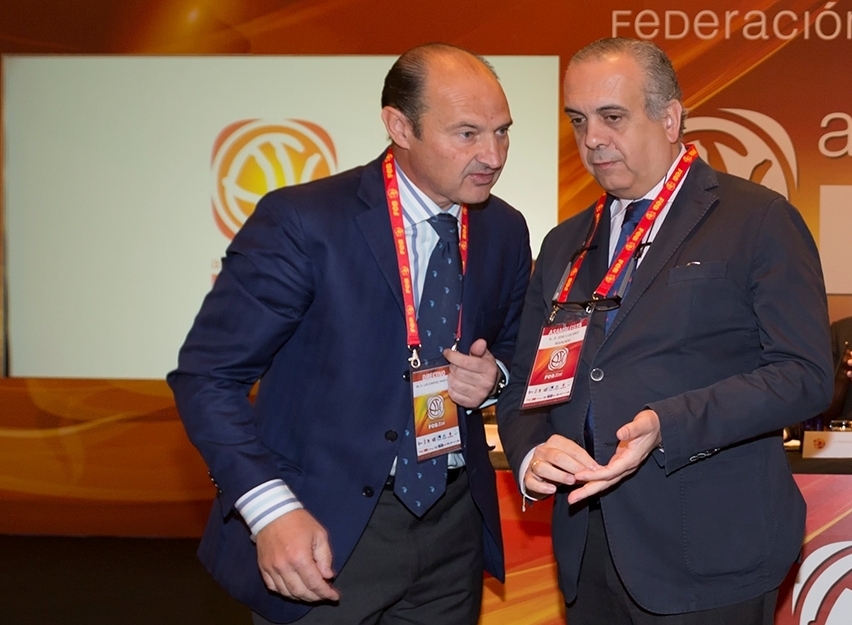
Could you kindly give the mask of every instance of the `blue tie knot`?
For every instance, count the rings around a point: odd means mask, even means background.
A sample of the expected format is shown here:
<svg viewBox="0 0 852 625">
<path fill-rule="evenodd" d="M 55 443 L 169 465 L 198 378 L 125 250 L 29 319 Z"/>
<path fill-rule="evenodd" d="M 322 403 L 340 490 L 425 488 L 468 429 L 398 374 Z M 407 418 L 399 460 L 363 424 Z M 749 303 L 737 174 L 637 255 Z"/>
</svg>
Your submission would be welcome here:
<svg viewBox="0 0 852 625">
<path fill-rule="evenodd" d="M 625 211 L 624 218 L 622 226 L 622 230 L 627 229 L 628 225 L 631 226 L 629 232 L 633 230 L 642 218 L 653 200 L 647 199 L 643 199 L 635 201 L 628 205 Z"/>
<path fill-rule="evenodd" d="M 441 213 L 430 218 L 428 222 L 438 234 L 441 240 L 451 243 L 457 243 L 459 239 L 458 234 L 458 223 L 455 217 L 447 213 Z"/>
</svg>

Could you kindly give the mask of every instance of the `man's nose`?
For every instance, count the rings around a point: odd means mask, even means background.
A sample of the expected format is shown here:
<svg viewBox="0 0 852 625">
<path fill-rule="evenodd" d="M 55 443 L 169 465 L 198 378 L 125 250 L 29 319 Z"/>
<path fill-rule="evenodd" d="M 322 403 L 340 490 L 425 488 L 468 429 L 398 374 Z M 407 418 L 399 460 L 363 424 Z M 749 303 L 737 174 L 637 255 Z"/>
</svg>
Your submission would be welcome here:
<svg viewBox="0 0 852 625">
<path fill-rule="evenodd" d="M 593 150 L 608 144 L 608 134 L 606 126 L 602 122 L 593 119 L 589 119 L 586 124 L 586 132 L 584 138 L 584 144 L 588 149 Z"/>
<path fill-rule="evenodd" d="M 505 162 L 508 146 L 508 138 L 502 139 L 496 136 L 491 136 L 485 139 L 477 159 L 478 160 L 492 169 L 498 169 L 502 167 Z"/>
</svg>

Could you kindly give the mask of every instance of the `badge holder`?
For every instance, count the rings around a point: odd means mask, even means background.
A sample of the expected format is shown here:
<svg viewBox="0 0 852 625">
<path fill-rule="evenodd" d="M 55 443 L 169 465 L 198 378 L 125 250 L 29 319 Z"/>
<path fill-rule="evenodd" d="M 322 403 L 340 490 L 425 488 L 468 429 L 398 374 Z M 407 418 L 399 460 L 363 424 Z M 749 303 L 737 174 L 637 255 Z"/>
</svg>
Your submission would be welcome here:
<svg viewBox="0 0 852 625">
<path fill-rule="evenodd" d="M 417 460 L 421 462 L 448 453 L 461 451 L 462 447 L 459 426 L 457 404 L 450 398 L 448 390 L 450 365 L 444 358 L 427 361 L 418 359 L 415 352 L 411 361 L 410 368 Z M 419 366 L 415 367 L 415 359 Z"/>
<path fill-rule="evenodd" d="M 543 326 L 541 336 L 527 383 L 521 408 L 526 409 L 565 402 L 571 399 L 580 355 L 585 340 L 591 313 L 589 309 L 567 312 L 561 322 L 554 323 L 557 309 L 555 305 L 554 310 L 548 323 Z"/>
</svg>

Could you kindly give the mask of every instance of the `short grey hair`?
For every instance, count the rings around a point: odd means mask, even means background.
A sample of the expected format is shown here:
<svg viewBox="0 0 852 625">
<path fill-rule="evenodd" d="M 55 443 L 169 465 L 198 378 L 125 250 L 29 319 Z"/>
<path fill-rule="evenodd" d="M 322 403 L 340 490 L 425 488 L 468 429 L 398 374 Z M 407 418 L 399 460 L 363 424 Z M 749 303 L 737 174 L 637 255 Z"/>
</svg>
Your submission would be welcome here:
<svg viewBox="0 0 852 625">
<path fill-rule="evenodd" d="M 673 66 L 667 55 L 657 46 L 649 41 L 621 37 L 600 39 L 584 47 L 571 57 L 569 64 L 590 60 L 595 60 L 616 54 L 626 54 L 633 58 L 642 70 L 645 76 L 644 94 L 646 114 L 652 119 L 659 120 L 663 117 L 666 106 L 674 99 L 682 104 L 682 92 Z M 684 106 L 681 117 L 680 135 L 681 139 L 685 131 L 685 123 L 688 112 Z"/>
</svg>

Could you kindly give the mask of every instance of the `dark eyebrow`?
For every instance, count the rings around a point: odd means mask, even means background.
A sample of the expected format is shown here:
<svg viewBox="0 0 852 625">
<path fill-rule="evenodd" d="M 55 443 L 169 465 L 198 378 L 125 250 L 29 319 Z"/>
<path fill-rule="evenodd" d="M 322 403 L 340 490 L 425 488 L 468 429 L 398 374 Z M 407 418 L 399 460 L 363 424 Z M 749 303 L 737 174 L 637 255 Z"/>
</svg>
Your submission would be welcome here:
<svg viewBox="0 0 852 625">
<path fill-rule="evenodd" d="M 475 129 L 479 129 L 479 126 L 471 122 L 465 121 L 460 121 L 450 126 L 451 129 L 459 129 L 466 128 Z"/>
<path fill-rule="evenodd" d="M 614 112 L 625 114 L 629 112 L 627 108 L 619 105 L 611 104 L 613 105 L 607 105 L 600 107 L 594 111 L 598 114 L 603 115 Z M 574 114 L 584 116 L 584 114 L 567 106 L 563 109 L 566 114 Z"/>
<path fill-rule="evenodd" d="M 628 113 L 628 109 L 625 107 L 617 105 L 606 105 L 598 108 L 596 111 L 598 114 L 605 115 L 608 113 L 621 113 L 623 114 Z"/>
<path fill-rule="evenodd" d="M 477 131 L 482 130 L 482 127 L 472 122 L 468 121 L 461 121 L 449 127 L 452 130 L 459 130 L 468 129 Z M 497 128 L 509 128 L 515 122 L 511 119 L 504 124 Z"/>
</svg>

